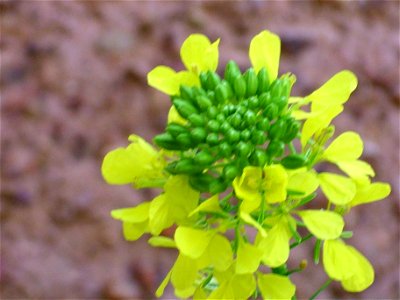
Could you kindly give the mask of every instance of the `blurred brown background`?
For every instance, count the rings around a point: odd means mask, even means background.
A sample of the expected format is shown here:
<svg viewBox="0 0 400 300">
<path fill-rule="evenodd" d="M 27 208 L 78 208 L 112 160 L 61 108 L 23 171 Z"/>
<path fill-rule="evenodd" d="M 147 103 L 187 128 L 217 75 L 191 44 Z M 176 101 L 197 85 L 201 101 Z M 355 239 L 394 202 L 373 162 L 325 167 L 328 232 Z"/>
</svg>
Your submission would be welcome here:
<svg viewBox="0 0 400 300">
<path fill-rule="evenodd" d="M 1 298 L 64 298 L 153 299 L 153 293 L 173 262 L 176 251 L 153 249 L 143 239 L 134 244 L 123 240 L 119 223 L 109 216 L 110 209 L 131 206 L 154 195 L 151 191 L 134 191 L 128 186 L 108 186 L 102 179 L 99 171 L 103 155 L 112 148 L 126 145 L 129 133 L 137 133 L 148 139 L 163 130 L 169 105 L 168 97 L 148 87 L 146 83 L 146 73 L 158 64 L 166 64 L 178 69 L 183 68 L 179 56 L 180 45 L 190 33 L 199 32 L 207 34 L 213 41 L 220 36 L 220 65 L 222 70 L 228 59 L 236 59 L 243 69 L 249 66 L 247 51 L 251 37 L 266 28 L 279 34 L 283 43 L 281 73 L 291 71 L 297 75 L 295 93 L 302 96 L 318 87 L 337 71 L 345 68 L 354 71 L 360 80 L 358 88 L 347 104 L 344 113 L 335 120 L 338 133 L 348 130 L 359 131 L 365 142 L 364 159 L 373 165 L 377 173 L 376 180 L 391 182 L 393 191 L 388 200 L 355 208 L 347 218 L 347 230 L 354 230 L 355 236 L 348 242 L 357 247 L 372 261 L 376 271 L 375 284 L 361 294 L 346 294 L 337 282 L 321 295 L 321 299 L 399 299 L 399 18 L 399 1 L 363 1 L 349 2 L 323 1 L 308 2 L 264 1 L 232 2 L 177 2 L 155 1 L 142 2 L 4 1 L 0 2 L 1 16 L 1 261 L 0 269 Z M 298 285 L 299 300 L 309 297 L 326 279 L 321 266 L 314 267 L 311 262 L 304 274 L 291 277 Z M 303 246 L 296 250 L 291 262 L 294 266 L 304 257 L 310 257 L 310 248 Z M 169 288 L 164 298 L 175 298 Z"/>
</svg>

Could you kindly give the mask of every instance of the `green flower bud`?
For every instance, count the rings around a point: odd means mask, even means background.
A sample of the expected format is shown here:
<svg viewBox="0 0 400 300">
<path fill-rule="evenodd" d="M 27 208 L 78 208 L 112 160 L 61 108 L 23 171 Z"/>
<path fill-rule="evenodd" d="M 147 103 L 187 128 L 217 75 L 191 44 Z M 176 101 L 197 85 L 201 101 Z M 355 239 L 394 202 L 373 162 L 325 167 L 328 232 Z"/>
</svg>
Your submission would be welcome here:
<svg viewBox="0 0 400 300">
<path fill-rule="evenodd" d="M 279 113 L 283 111 L 286 107 L 288 103 L 288 98 L 286 96 L 282 96 L 278 98 L 276 98 L 274 103 L 277 105 Z"/>
<path fill-rule="evenodd" d="M 306 157 L 304 155 L 298 154 L 290 154 L 281 160 L 281 164 L 287 169 L 296 169 L 301 167 L 305 165 L 307 161 Z"/>
<path fill-rule="evenodd" d="M 220 193 L 226 190 L 227 188 L 227 183 L 220 179 L 215 179 L 210 185 L 210 192 L 211 194 L 215 194 Z"/>
<path fill-rule="evenodd" d="M 265 92 L 268 91 L 269 87 L 269 78 L 267 70 L 263 67 L 258 73 L 257 75 L 258 79 L 258 93 L 260 94 Z"/>
<path fill-rule="evenodd" d="M 270 93 L 268 92 L 264 92 L 266 93 L 262 93 L 259 97 L 259 102 L 261 107 L 266 108 L 271 102 L 272 104 L 272 98 Z"/>
<path fill-rule="evenodd" d="M 206 139 L 207 135 L 207 133 L 205 129 L 201 127 L 198 127 L 193 129 L 190 134 L 193 141 L 197 142 L 195 143 L 200 143 L 204 141 Z"/>
<path fill-rule="evenodd" d="M 211 119 L 216 117 L 218 114 L 218 109 L 214 106 L 212 106 L 208 108 L 207 113 L 207 114 Z"/>
<path fill-rule="evenodd" d="M 236 113 L 240 115 L 244 115 L 247 111 L 247 109 L 242 103 L 237 107 L 236 112 Z"/>
<path fill-rule="evenodd" d="M 225 80 L 222 80 L 221 84 L 223 85 L 227 93 L 227 99 L 231 99 L 233 96 L 233 91 L 231 86 L 229 82 Z"/>
<path fill-rule="evenodd" d="M 252 133 L 251 139 L 254 145 L 261 145 L 265 143 L 267 139 L 263 131 L 257 130 L 253 130 Z"/>
<path fill-rule="evenodd" d="M 267 118 L 271 120 L 275 119 L 278 115 L 278 107 L 273 103 L 269 103 L 271 104 L 268 104 L 263 113 L 263 115 L 267 117 Z"/>
<path fill-rule="evenodd" d="M 174 101 L 173 99 L 173 104 L 178 112 L 181 116 L 187 119 L 191 114 L 194 114 L 198 113 L 197 109 L 186 101 L 181 99 L 175 99 Z"/>
<path fill-rule="evenodd" d="M 241 134 L 241 139 L 245 141 L 249 140 L 251 136 L 251 134 L 250 130 L 246 129 L 242 131 Z"/>
<path fill-rule="evenodd" d="M 262 131 L 267 132 L 270 127 L 270 123 L 268 119 L 269 118 L 262 118 L 257 124 L 257 128 Z"/>
<path fill-rule="evenodd" d="M 244 120 L 246 121 L 247 125 L 252 126 L 255 124 L 256 120 L 256 114 L 252 111 L 251 110 L 247 111 L 244 115 Z"/>
<path fill-rule="evenodd" d="M 229 104 L 225 105 L 222 109 L 222 113 L 223 112 L 225 116 L 228 116 L 234 113 L 236 108 L 235 109 L 235 105 L 231 104 Z"/>
<path fill-rule="evenodd" d="M 231 129 L 227 131 L 226 136 L 227 140 L 232 144 L 238 142 L 240 139 L 240 133 L 234 129 Z"/>
<path fill-rule="evenodd" d="M 194 162 L 194 160 L 190 158 L 183 158 L 178 161 L 168 164 L 165 169 L 170 173 L 175 175 L 176 174 L 197 174 L 201 172 L 202 172 L 203 168 Z"/>
<path fill-rule="evenodd" d="M 253 152 L 254 148 L 251 144 L 240 141 L 237 146 L 237 153 L 242 157 L 247 157 Z"/>
<path fill-rule="evenodd" d="M 232 114 L 234 115 L 230 116 L 228 120 L 231 125 L 235 128 L 239 128 L 242 122 L 242 117 L 238 114 Z"/>
<path fill-rule="evenodd" d="M 222 133 L 226 134 L 230 129 L 232 129 L 231 125 L 226 121 L 224 121 L 221 125 L 220 129 Z"/>
<path fill-rule="evenodd" d="M 175 139 L 171 134 L 167 132 L 156 136 L 153 138 L 155 144 L 162 148 L 169 150 L 182 150 L 181 144 L 180 146 Z"/>
<path fill-rule="evenodd" d="M 285 147 L 284 143 L 278 140 L 271 140 L 269 144 L 266 151 L 267 155 L 272 158 L 273 157 L 277 157 L 281 156 L 284 152 L 284 147 Z"/>
<path fill-rule="evenodd" d="M 249 107 L 249 101 L 246 99 L 244 99 L 240 101 L 240 106 L 246 109 L 246 112 Z"/>
<path fill-rule="evenodd" d="M 223 176 L 228 180 L 232 180 L 239 175 L 240 171 L 238 167 L 230 164 L 230 165 L 225 166 L 223 170 Z"/>
<path fill-rule="evenodd" d="M 210 190 L 210 184 L 217 179 L 210 175 L 205 173 L 205 174 L 194 175 L 189 177 L 189 184 L 196 190 L 202 192 L 209 192 Z"/>
<path fill-rule="evenodd" d="M 199 76 L 201 87 L 204 89 L 209 89 L 207 88 L 208 86 L 207 82 L 208 80 L 208 74 L 206 72 L 202 72 L 202 74 L 201 72 Z"/>
<path fill-rule="evenodd" d="M 218 132 L 218 131 L 220 128 L 220 123 L 218 121 L 214 120 L 210 120 L 207 124 L 207 128 L 211 131 L 214 132 Z"/>
<path fill-rule="evenodd" d="M 235 78 L 241 75 L 241 72 L 238 66 L 235 61 L 230 60 L 227 64 L 225 70 L 224 77 L 232 86 L 234 82 L 234 80 Z"/>
<path fill-rule="evenodd" d="M 246 83 L 247 88 L 246 91 L 246 96 L 249 97 L 254 95 L 257 93 L 258 83 L 258 79 L 254 69 L 250 68 L 245 72 L 244 76 Z"/>
<path fill-rule="evenodd" d="M 218 85 L 220 84 L 221 80 L 221 79 L 217 73 L 209 71 L 208 74 L 207 82 L 207 86 L 209 90 L 215 90 Z"/>
<path fill-rule="evenodd" d="M 191 114 L 188 118 L 188 119 L 190 122 L 192 124 L 197 127 L 200 127 L 205 125 L 205 119 L 202 115 L 198 114 Z"/>
<path fill-rule="evenodd" d="M 211 133 L 207 136 L 206 140 L 208 144 L 212 146 L 215 145 L 219 144 L 219 138 L 218 134 L 215 133 Z"/>
<path fill-rule="evenodd" d="M 197 163 L 203 166 L 207 166 L 212 164 L 216 159 L 210 152 L 206 150 L 202 150 L 202 151 L 195 155 L 194 160 Z"/>
<path fill-rule="evenodd" d="M 221 113 L 219 113 L 215 118 L 218 122 L 223 123 L 225 120 L 225 116 Z"/>
<path fill-rule="evenodd" d="M 180 88 L 180 94 L 181 98 L 186 99 L 190 101 L 194 98 L 194 94 L 192 88 L 188 86 L 184 85 L 181 85 Z"/>
<path fill-rule="evenodd" d="M 234 80 L 233 86 L 236 98 L 241 99 L 245 96 L 246 92 L 246 83 L 245 79 L 241 76 L 237 76 Z"/>
<path fill-rule="evenodd" d="M 216 103 L 215 96 L 215 92 L 213 91 L 208 91 L 206 95 L 212 102 L 212 103 Z"/>
<path fill-rule="evenodd" d="M 271 95 L 274 100 L 282 96 L 283 87 L 281 79 L 276 79 L 272 84 L 270 88 Z"/>
<path fill-rule="evenodd" d="M 174 123 L 169 123 L 167 126 L 166 131 L 174 137 L 181 133 L 186 133 L 188 131 L 186 127 L 185 127 L 180 124 Z"/>
<path fill-rule="evenodd" d="M 283 96 L 287 98 L 290 96 L 291 88 L 291 83 L 289 77 L 284 77 L 282 78 L 281 87 L 281 96 Z"/>
<path fill-rule="evenodd" d="M 228 98 L 228 91 L 226 86 L 222 84 L 220 84 L 216 87 L 215 92 L 215 97 L 217 102 L 221 103 L 225 103 L 225 102 Z"/>
<path fill-rule="evenodd" d="M 285 135 L 283 136 L 282 141 L 285 141 L 283 142 L 288 143 L 294 139 L 297 135 L 299 131 L 300 127 L 300 123 L 296 121 L 293 120 L 288 126 L 288 128 Z"/>
<path fill-rule="evenodd" d="M 261 166 L 261 167 L 265 165 L 267 161 L 268 157 L 264 150 L 260 149 L 256 149 L 252 154 L 250 157 L 250 163 L 256 166 Z"/>
<path fill-rule="evenodd" d="M 203 111 L 207 109 L 212 106 L 212 102 L 208 97 L 204 96 L 197 96 L 196 98 L 196 102 L 197 104 Z"/>
<path fill-rule="evenodd" d="M 279 139 L 283 137 L 286 133 L 286 127 L 287 129 L 286 121 L 287 123 L 286 119 L 282 118 L 280 118 L 273 124 L 272 124 L 268 133 L 268 135 L 271 140 L 274 139 Z"/>
<path fill-rule="evenodd" d="M 226 142 L 224 142 L 222 143 L 218 146 L 220 154 L 222 154 L 225 158 L 230 156 L 232 153 L 232 149 L 230 145 Z"/>
<path fill-rule="evenodd" d="M 249 101 L 249 106 L 251 109 L 255 109 L 259 108 L 259 104 L 260 104 L 258 97 L 254 96 L 250 98 L 249 97 L 248 103 Z"/>
<path fill-rule="evenodd" d="M 176 138 L 177 142 L 184 147 L 187 148 L 191 146 L 192 146 L 192 144 L 191 135 L 188 133 L 180 133 Z"/>
</svg>

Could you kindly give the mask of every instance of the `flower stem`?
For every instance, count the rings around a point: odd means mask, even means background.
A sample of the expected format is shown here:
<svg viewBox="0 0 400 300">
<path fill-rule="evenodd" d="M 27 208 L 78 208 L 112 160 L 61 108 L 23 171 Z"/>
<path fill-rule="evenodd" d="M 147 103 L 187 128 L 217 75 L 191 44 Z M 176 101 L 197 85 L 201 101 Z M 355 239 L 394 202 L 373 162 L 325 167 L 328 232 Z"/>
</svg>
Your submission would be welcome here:
<svg viewBox="0 0 400 300">
<path fill-rule="evenodd" d="M 316 298 L 322 291 L 326 289 L 333 280 L 329 278 L 313 295 L 308 299 L 311 300 L 312 300 Z"/>
<path fill-rule="evenodd" d="M 300 241 L 293 243 L 290 245 L 290 249 L 292 249 L 296 247 L 306 241 L 312 237 L 314 236 L 312 234 L 308 234 L 308 235 L 302 238 L 301 239 Z"/>
</svg>

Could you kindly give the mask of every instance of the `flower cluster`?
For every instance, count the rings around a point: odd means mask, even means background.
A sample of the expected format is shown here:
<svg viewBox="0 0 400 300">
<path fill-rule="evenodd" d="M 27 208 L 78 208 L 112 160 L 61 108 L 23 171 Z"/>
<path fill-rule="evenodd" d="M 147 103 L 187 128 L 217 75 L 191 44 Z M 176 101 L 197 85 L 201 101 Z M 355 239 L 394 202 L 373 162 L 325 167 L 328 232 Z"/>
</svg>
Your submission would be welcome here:
<svg viewBox="0 0 400 300">
<path fill-rule="evenodd" d="M 374 172 L 369 164 L 359 159 L 363 150 L 363 143 L 357 132 L 345 131 L 328 144 L 334 133 L 334 127 L 330 122 L 343 111 L 343 106 L 358 84 L 354 74 L 347 70 L 337 73 L 317 90 L 305 97 L 291 97 L 291 89 L 296 79 L 293 74 L 278 75 L 280 52 L 280 38 L 270 31 L 263 31 L 252 39 L 249 49 L 249 56 L 252 67 L 242 73 L 235 61 L 228 61 L 223 76 L 217 74 L 219 40 L 211 43 L 205 35 L 191 34 L 183 43 L 180 54 L 186 70 L 177 72 L 166 66 L 158 66 L 147 75 L 149 85 L 171 96 L 171 106 L 165 131 L 154 138 L 155 147 L 134 134 L 129 137 L 130 145 L 110 152 L 105 156 L 101 172 L 109 184 L 131 184 L 136 188 L 163 188 L 160 195 L 135 207 L 113 210 L 112 217 L 122 221 L 125 239 L 133 241 L 148 233 L 152 236 L 148 241 L 151 246 L 176 248 L 179 252 L 176 261 L 156 292 L 160 297 L 168 283 L 172 283 L 177 297 L 200 299 L 245 299 L 261 295 L 263 299 L 290 299 L 295 297 L 296 288 L 289 277 L 305 268 L 306 262 L 302 262 L 298 269 L 289 270 L 286 264 L 289 258 L 290 250 L 308 240 L 314 240 L 314 261 L 318 264 L 321 251 L 323 266 L 330 280 L 340 281 L 344 289 L 351 292 L 362 291 L 371 285 L 374 279 L 374 270 L 366 258 L 357 250 L 344 241 L 353 235 L 351 231 L 344 231 L 344 216 L 355 206 L 383 199 L 390 193 L 390 185 L 380 182 L 371 183 Z M 314 199 L 319 188 L 326 197 L 326 207 L 319 209 L 308 209 L 304 206 Z M 323 162 L 337 165 L 337 172 L 316 172 L 315 167 Z M 174 226 L 175 230 L 173 237 L 163 234 L 164 230 Z M 310 234 L 301 236 L 297 227 L 304 227 Z"/>
</svg>

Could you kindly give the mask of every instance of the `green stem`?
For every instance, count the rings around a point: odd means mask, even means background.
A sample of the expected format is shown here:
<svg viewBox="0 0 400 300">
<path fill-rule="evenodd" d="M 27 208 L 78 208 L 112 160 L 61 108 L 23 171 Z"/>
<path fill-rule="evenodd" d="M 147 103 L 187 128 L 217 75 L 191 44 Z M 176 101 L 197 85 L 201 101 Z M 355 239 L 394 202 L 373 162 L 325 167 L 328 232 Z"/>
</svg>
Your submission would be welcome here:
<svg viewBox="0 0 400 300">
<path fill-rule="evenodd" d="M 296 154 L 297 152 L 297 151 L 293 143 L 294 142 L 292 142 L 288 144 L 290 152 L 292 153 L 290 154 Z"/>
<path fill-rule="evenodd" d="M 310 300 L 312 300 L 316 298 L 322 291 L 326 289 L 333 280 L 332 279 L 328 279 L 309 299 Z"/>
<path fill-rule="evenodd" d="M 303 237 L 300 241 L 293 243 L 290 245 L 290 249 L 292 249 L 296 247 L 306 241 L 312 237 L 314 236 L 311 234 L 306 235 L 308 236 Z"/>
</svg>

